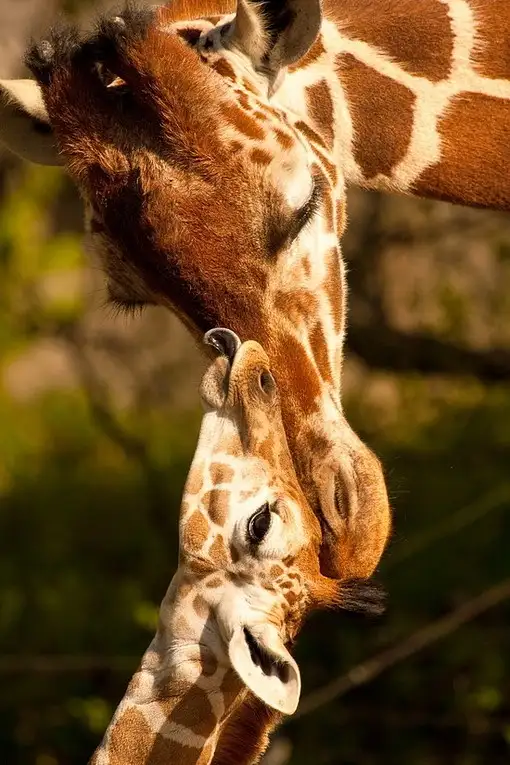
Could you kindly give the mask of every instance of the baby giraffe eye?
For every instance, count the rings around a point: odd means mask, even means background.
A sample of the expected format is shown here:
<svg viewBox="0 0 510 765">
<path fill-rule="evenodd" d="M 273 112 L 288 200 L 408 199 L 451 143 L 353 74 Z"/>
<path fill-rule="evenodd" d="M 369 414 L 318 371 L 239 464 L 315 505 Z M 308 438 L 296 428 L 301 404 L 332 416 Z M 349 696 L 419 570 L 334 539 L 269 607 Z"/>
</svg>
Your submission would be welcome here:
<svg viewBox="0 0 510 765">
<path fill-rule="evenodd" d="M 248 531 L 249 541 L 254 544 L 260 544 L 264 539 L 268 532 L 271 525 L 271 510 L 269 504 L 265 503 L 249 520 L 248 525 Z"/>
</svg>

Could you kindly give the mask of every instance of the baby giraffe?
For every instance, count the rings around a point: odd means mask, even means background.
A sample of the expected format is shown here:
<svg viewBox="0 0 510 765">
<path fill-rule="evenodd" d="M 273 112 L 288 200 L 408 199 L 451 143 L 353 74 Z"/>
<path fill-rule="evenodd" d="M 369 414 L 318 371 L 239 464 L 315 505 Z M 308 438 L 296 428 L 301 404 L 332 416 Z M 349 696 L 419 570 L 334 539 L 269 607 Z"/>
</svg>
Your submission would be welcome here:
<svg viewBox="0 0 510 765">
<path fill-rule="evenodd" d="M 300 672 L 288 649 L 308 612 L 315 608 L 333 606 L 377 611 L 382 604 L 377 590 L 363 582 L 342 583 L 322 576 L 319 569 L 320 527 L 298 484 L 283 430 L 278 392 L 265 352 L 257 342 L 241 342 L 230 330 L 214 329 L 204 339 L 221 353 L 202 379 L 201 396 L 205 410 L 199 440 L 185 488 L 180 515 L 179 566 L 162 603 L 158 630 L 92 761 L 92 765 L 240 765 L 257 762 L 280 715 L 294 713 L 300 696 Z"/>
</svg>

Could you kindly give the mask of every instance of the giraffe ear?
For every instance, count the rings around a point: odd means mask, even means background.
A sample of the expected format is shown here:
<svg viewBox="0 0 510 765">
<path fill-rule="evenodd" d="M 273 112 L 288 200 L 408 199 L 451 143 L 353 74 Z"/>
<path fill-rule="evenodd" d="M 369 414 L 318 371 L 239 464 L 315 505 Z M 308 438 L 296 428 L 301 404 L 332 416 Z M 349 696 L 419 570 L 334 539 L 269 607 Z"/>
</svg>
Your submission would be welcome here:
<svg viewBox="0 0 510 765">
<path fill-rule="evenodd" d="M 9 150 L 26 160 L 38 164 L 57 166 L 63 165 L 63 161 L 57 150 L 52 130 L 39 86 L 34 80 L 22 79 L 18 80 L 0 80 L 0 143 L 4 144 Z"/>
<path fill-rule="evenodd" d="M 240 48 L 250 57 L 255 67 L 267 70 L 275 76 L 280 69 L 297 61 L 307 52 L 314 42 L 320 30 L 322 16 L 320 0 L 238 0 L 237 10 L 231 40 L 231 44 Z"/>
<path fill-rule="evenodd" d="M 234 669 L 251 692 L 269 706 L 284 714 L 290 715 L 294 713 L 299 702 L 301 683 L 299 668 L 283 643 L 274 625 L 257 625 L 252 627 L 238 627 L 230 640 L 228 650 L 230 660 Z"/>
</svg>

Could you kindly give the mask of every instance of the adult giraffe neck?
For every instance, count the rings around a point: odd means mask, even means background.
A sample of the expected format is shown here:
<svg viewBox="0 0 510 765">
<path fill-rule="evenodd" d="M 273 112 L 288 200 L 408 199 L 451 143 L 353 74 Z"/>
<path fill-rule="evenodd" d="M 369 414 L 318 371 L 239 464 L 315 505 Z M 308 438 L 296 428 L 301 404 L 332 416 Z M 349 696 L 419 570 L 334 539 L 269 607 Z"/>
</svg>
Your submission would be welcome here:
<svg viewBox="0 0 510 765">
<path fill-rule="evenodd" d="M 280 95 L 290 106 L 292 89 L 305 82 L 309 113 L 322 135 L 334 142 L 337 165 L 347 181 L 365 188 L 436 198 L 477 207 L 510 210 L 510 181 L 503 162 L 508 151 L 510 115 L 510 62 L 501 54 L 510 41 L 510 7 L 487 0 L 389 0 L 382 5 L 381 0 L 326 0 L 321 34 L 306 57 L 294 69 Z"/>
</svg>

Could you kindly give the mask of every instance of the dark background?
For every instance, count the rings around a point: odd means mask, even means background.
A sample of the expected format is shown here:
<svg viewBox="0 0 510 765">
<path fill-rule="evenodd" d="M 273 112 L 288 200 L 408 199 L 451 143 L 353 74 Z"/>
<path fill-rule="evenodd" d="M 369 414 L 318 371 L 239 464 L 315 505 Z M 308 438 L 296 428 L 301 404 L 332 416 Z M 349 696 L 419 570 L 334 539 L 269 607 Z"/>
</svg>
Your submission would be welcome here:
<svg viewBox="0 0 510 765">
<path fill-rule="evenodd" d="M 350 268 L 350 334 L 344 377 L 344 398 L 350 420 L 385 462 L 394 510 L 395 532 L 378 574 L 391 594 L 388 615 L 376 622 L 327 614 L 309 622 L 296 649 L 304 680 L 302 715 L 281 728 L 268 759 L 273 765 L 497 765 L 510 762 L 510 216 L 368 193 L 350 192 L 350 225 L 343 249 Z M 182 486 L 194 447 L 200 415 L 197 388 L 204 362 L 175 319 L 155 308 L 135 318 L 116 317 L 105 307 L 101 273 L 81 249 L 81 209 L 77 194 L 61 171 L 30 167 L 3 153 L 0 157 L 0 762 L 10 765 L 76 765 L 87 762 L 155 629 L 158 605 L 173 574 L 177 551 L 176 522 Z M 0 0 L 0 76 L 18 76 L 23 48 L 31 32 L 40 32 L 58 10 L 58 0 Z M 66 3 L 66 10 L 88 14 L 91 3 Z"/>
</svg>

